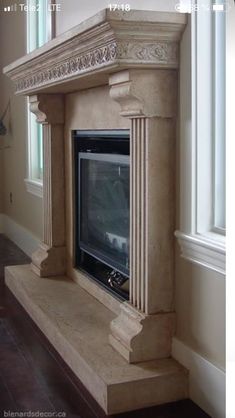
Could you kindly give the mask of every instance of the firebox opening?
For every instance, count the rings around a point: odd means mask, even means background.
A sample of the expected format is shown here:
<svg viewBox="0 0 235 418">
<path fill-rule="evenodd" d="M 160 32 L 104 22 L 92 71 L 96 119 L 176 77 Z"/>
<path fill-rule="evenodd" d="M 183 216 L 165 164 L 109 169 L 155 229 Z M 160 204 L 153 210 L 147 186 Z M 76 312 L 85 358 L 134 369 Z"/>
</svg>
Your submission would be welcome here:
<svg viewBox="0 0 235 418">
<path fill-rule="evenodd" d="M 129 245 L 130 193 L 129 130 L 108 130 L 82 131 L 78 130 L 73 132 L 75 164 L 75 199 L 76 205 L 75 209 L 76 237 L 75 243 L 76 247 L 75 267 L 85 271 L 93 279 L 117 296 L 123 299 L 129 299 Z"/>
</svg>

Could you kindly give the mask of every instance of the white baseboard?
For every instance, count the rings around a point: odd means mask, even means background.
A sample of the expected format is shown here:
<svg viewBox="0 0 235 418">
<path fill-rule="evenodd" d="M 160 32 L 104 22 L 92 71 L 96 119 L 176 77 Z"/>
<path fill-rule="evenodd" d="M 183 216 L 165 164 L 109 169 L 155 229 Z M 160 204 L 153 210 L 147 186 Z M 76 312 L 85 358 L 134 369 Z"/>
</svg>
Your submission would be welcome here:
<svg viewBox="0 0 235 418">
<path fill-rule="evenodd" d="M 225 372 L 217 367 L 213 364 L 184 344 L 176 338 L 173 338 L 172 352 L 172 356 L 189 370 L 189 394 L 191 399 L 213 418 L 225 418 Z"/>
<path fill-rule="evenodd" d="M 40 240 L 36 237 L 28 230 L 17 223 L 11 218 L 4 214 L 0 214 L 0 232 L 3 233 L 19 247 L 23 251 L 31 258 L 32 253 L 37 249 L 40 242 Z"/>
</svg>

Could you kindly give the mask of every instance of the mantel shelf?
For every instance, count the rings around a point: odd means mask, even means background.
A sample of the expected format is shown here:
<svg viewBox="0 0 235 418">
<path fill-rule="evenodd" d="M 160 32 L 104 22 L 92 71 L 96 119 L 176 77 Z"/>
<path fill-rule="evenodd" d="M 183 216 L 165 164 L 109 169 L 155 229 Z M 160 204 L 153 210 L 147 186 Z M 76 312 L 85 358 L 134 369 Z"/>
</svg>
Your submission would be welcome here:
<svg viewBox="0 0 235 418">
<path fill-rule="evenodd" d="M 31 95 L 38 92 L 55 93 L 67 93 L 108 83 L 108 77 L 111 73 L 125 69 L 132 68 L 178 68 L 178 44 L 186 23 L 186 14 L 176 13 L 171 13 L 148 11 L 113 12 L 105 9 L 67 32 L 49 42 L 40 48 L 21 58 L 4 68 L 3 72 L 14 81 L 17 94 Z"/>
</svg>

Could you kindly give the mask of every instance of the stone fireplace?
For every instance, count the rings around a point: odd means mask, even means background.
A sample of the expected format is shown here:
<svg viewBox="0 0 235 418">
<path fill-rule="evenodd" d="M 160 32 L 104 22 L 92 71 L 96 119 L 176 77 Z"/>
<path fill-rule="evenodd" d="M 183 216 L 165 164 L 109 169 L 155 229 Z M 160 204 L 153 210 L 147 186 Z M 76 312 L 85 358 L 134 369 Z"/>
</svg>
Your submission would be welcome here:
<svg viewBox="0 0 235 418">
<path fill-rule="evenodd" d="M 33 319 L 106 413 L 111 414 L 176 400 L 187 397 L 187 373 L 184 368 L 171 358 L 171 341 L 175 330 L 174 293 L 174 220 L 175 212 L 174 173 L 177 102 L 177 74 L 180 38 L 186 23 L 184 14 L 135 11 L 126 13 L 104 10 L 90 19 L 5 68 L 5 73 L 16 83 L 16 94 L 28 95 L 31 110 L 43 126 L 44 164 L 43 191 L 44 215 L 44 238 L 39 248 L 32 256 L 31 266 L 10 267 L 6 268 L 6 283 Z M 129 301 L 121 300 L 89 277 L 76 263 L 76 243 L 75 220 L 76 212 L 74 146 L 72 131 L 124 130 L 130 132 L 130 234 Z"/>
</svg>

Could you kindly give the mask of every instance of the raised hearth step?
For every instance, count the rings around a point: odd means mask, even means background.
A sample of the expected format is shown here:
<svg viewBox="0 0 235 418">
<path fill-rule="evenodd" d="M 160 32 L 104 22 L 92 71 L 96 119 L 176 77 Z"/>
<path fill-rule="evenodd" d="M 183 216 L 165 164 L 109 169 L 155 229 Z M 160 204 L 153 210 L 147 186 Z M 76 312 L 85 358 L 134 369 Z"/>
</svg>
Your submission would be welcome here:
<svg viewBox="0 0 235 418">
<path fill-rule="evenodd" d="M 183 399 L 188 397 L 188 373 L 181 365 L 171 358 L 162 360 L 152 361 L 135 364 L 129 364 L 109 345 L 108 338 L 110 330 L 110 323 L 116 315 L 109 310 L 85 291 L 76 283 L 66 277 L 46 278 L 40 278 L 32 272 L 29 265 L 7 267 L 5 271 L 6 284 L 21 304 L 75 374 L 107 414 L 113 414 Z"/>
</svg>

